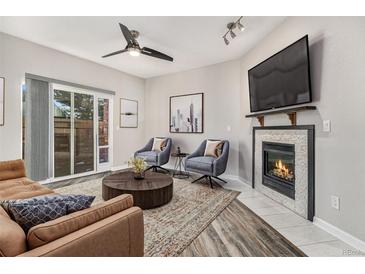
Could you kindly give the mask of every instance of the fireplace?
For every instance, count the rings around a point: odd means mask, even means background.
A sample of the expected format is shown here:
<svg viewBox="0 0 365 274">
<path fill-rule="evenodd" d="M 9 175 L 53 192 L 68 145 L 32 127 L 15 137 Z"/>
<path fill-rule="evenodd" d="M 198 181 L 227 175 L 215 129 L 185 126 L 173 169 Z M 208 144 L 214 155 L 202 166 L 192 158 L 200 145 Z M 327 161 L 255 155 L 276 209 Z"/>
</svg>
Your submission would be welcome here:
<svg viewBox="0 0 365 274">
<path fill-rule="evenodd" d="M 289 144 L 269 142 L 262 142 L 262 151 L 263 155 L 262 168 L 262 184 L 292 199 L 295 199 L 295 147 L 293 144 Z"/>
<path fill-rule="evenodd" d="M 313 221 L 314 213 L 314 201 L 315 195 L 314 191 L 315 179 L 315 129 L 314 125 L 301 125 L 297 126 L 277 126 L 253 127 L 253 138 L 252 142 L 253 146 L 252 169 L 252 187 L 263 194 L 307 219 Z"/>
</svg>

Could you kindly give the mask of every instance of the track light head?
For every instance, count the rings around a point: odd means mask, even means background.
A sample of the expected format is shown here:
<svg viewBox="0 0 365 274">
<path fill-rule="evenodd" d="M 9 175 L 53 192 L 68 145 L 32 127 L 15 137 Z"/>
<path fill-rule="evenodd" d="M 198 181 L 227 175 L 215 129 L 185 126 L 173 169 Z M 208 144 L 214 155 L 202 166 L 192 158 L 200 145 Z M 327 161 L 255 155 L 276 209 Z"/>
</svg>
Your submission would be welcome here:
<svg viewBox="0 0 365 274">
<path fill-rule="evenodd" d="M 225 35 L 223 38 L 226 45 L 228 46 L 230 42 L 229 41 L 226 37 Z"/>
<path fill-rule="evenodd" d="M 233 40 L 236 36 L 236 35 L 231 29 L 230 31 L 230 35 Z"/>
<path fill-rule="evenodd" d="M 245 27 L 241 24 L 240 20 L 238 23 L 237 21 L 237 26 L 238 28 L 241 32 L 245 30 Z"/>
<path fill-rule="evenodd" d="M 234 32 L 233 30 L 237 28 L 242 32 L 245 28 L 241 22 L 241 20 L 243 17 L 244 16 L 240 16 L 235 22 L 229 22 L 226 26 L 228 30 L 226 32 L 223 36 L 224 41 L 227 46 L 228 46 L 230 42 L 227 38 L 228 32 L 233 40 L 237 35 Z"/>
</svg>

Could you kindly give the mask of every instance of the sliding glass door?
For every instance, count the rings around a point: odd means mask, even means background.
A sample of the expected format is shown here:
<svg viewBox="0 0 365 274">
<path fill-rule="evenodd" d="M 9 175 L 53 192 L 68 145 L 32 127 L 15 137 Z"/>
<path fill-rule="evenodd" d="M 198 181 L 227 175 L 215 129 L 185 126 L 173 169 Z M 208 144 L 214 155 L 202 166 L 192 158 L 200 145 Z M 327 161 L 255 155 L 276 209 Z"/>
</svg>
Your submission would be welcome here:
<svg viewBox="0 0 365 274">
<path fill-rule="evenodd" d="M 99 98 L 98 101 L 98 157 L 97 161 L 99 170 L 107 169 L 110 165 L 110 120 L 109 118 L 111 114 L 110 109 L 110 99 L 104 98 Z"/>
<path fill-rule="evenodd" d="M 60 177 L 70 175 L 72 174 L 71 167 L 71 93 L 61 90 L 54 90 L 54 103 L 53 107 L 54 111 L 54 171 L 54 177 Z"/>
<path fill-rule="evenodd" d="M 85 94 L 74 93 L 74 159 L 74 174 L 82 173 L 92 171 L 94 171 L 94 161 L 95 163 L 94 150 L 94 96 Z"/>
<path fill-rule="evenodd" d="M 57 85 L 53 85 L 53 90 L 53 155 L 54 162 L 53 173 L 54 177 L 62 177 L 94 172 L 110 168 L 112 160 L 110 156 L 111 142 L 111 106 L 112 98 L 90 91 L 78 90 L 74 88 Z"/>
</svg>

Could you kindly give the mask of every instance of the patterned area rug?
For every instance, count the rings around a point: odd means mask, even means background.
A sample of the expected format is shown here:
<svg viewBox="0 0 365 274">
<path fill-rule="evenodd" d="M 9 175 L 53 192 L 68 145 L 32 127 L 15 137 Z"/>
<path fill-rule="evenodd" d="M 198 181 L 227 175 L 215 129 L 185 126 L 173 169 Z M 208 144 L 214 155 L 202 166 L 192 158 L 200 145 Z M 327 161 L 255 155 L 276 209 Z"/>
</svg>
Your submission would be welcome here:
<svg viewBox="0 0 365 274">
<path fill-rule="evenodd" d="M 192 184 L 186 180 L 174 179 L 174 194 L 170 203 L 159 208 L 148 210 L 144 210 L 145 236 L 145 256 L 177 256 L 214 220 L 237 196 L 239 192 L 232 191 L 216 187 L 212 190 L 207 184 Z M 84 194 L 97 196 L 93 204 L 102 203 L 101 190 L 101 185 L 102 179 L 96 179 L 56 189 L 56 192 L 63 194 Z"/>
</svg>

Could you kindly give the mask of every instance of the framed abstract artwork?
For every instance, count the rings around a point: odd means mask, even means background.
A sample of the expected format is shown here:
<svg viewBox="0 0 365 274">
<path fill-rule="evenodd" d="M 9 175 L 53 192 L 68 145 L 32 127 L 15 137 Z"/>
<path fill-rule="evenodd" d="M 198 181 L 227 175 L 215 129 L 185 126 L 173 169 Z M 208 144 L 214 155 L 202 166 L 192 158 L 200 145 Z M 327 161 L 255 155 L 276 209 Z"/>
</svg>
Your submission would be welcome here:
<svg viewBox="0 0 365 274">
<path fill-rule="evenodd" d="M 1 77 L 0 78 L 0 126 L 4 126 L 4 117 L 5 113 L 4 109 L 5 101 L 5 78 Z"/>
<path fill-rule="evenodd" d="M 127 99 L 121 98 L 120 101 L 120 127 L 123 128 L 137 128 L 138 126 L 138 101 L 134 100 Z"/>
<path fill-rule="evenodd" d="M 193 93 L 195 94 L 190 94 L 175 96 L 170 96 L 170 113 L 169 118 L 170 132 L 173 133 L 203 133 L 204 119 L 204 93 Z"/>
</svg>

